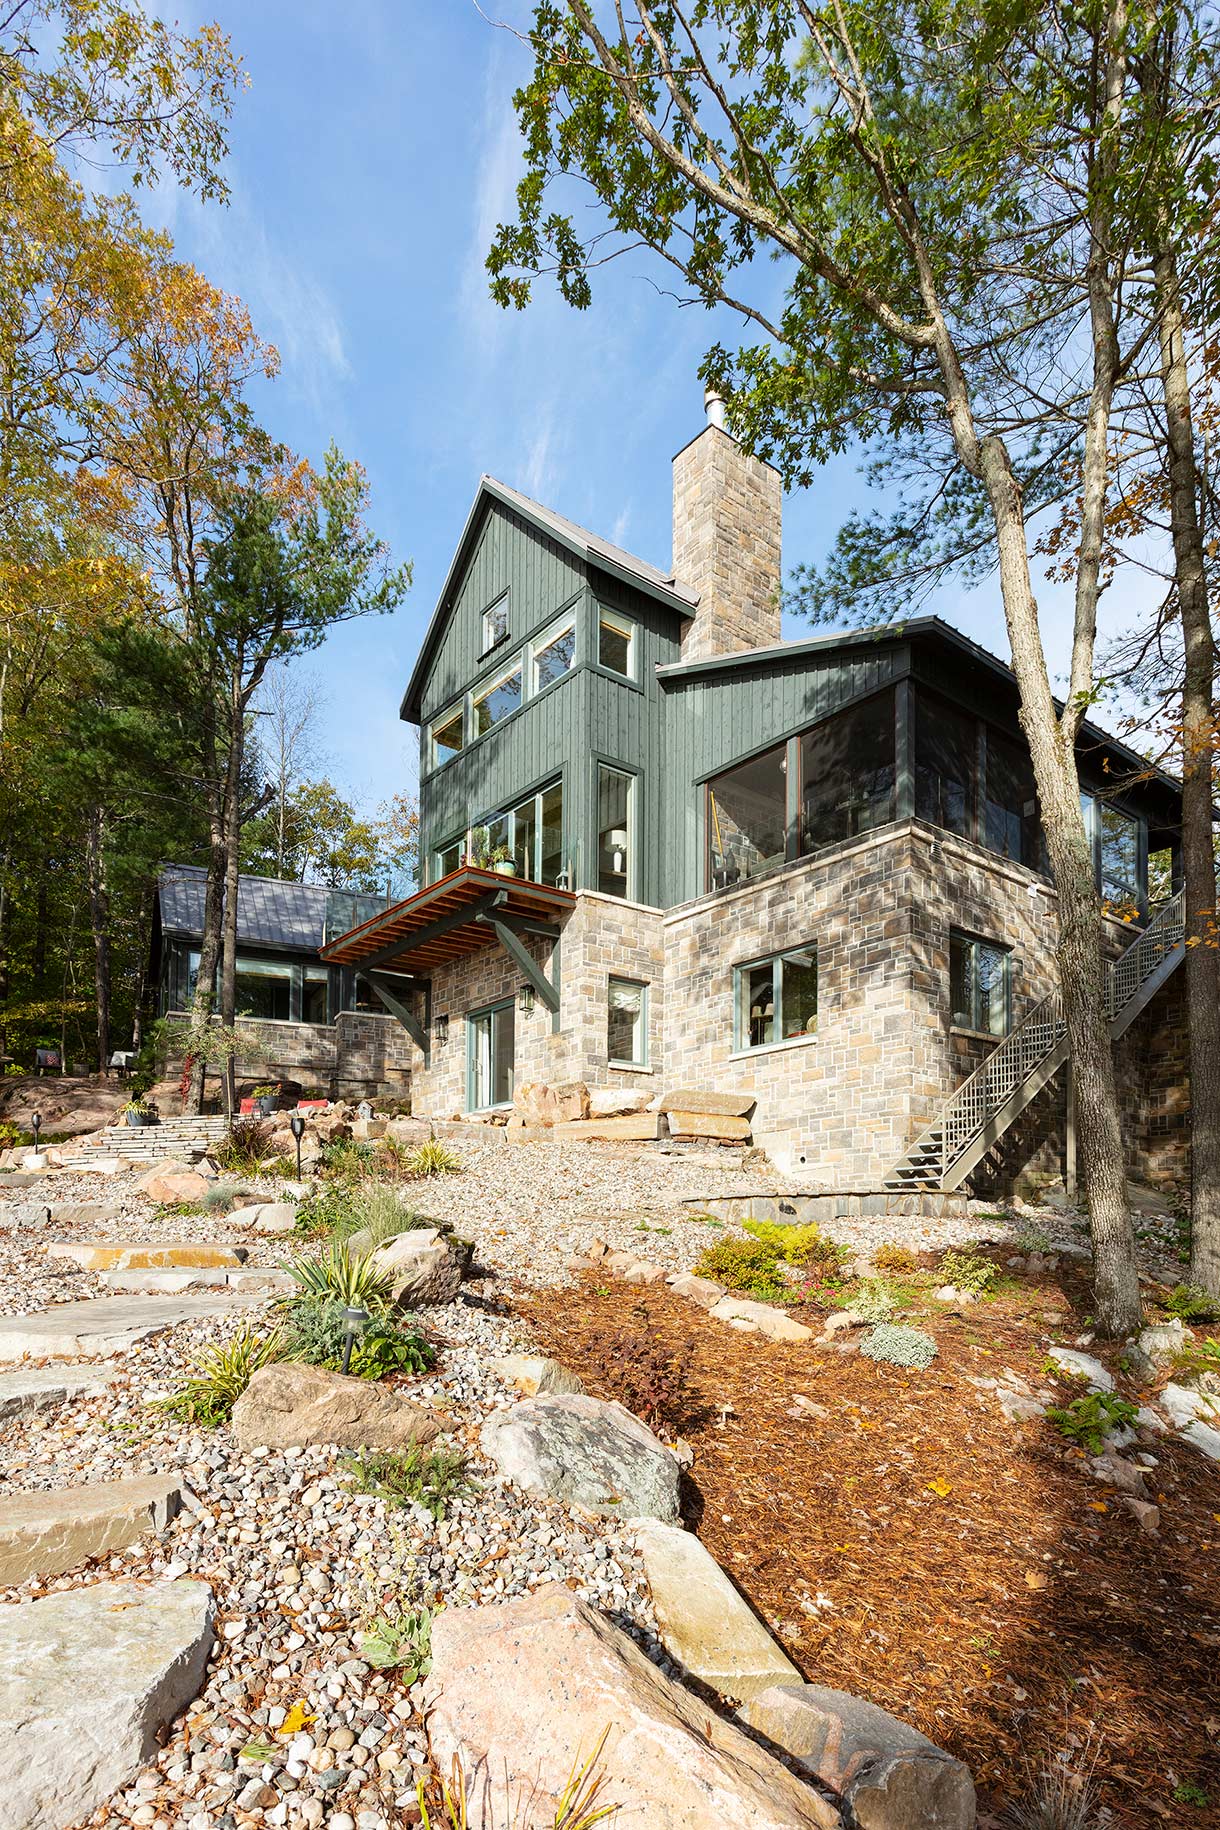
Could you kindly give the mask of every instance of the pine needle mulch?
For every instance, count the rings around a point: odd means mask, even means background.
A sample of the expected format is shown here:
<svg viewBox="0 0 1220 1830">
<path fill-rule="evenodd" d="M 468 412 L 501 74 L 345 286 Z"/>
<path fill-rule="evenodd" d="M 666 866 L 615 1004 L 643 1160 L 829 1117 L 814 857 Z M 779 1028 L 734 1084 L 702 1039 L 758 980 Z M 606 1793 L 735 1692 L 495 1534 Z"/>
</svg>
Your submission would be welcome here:
<svg viewBox="0 0 1220 1830">
<path fill-rule="evenodd" d="M 579 1373 L 595 1396 L 617 1397 L 589 1342 L 604 1331 L 633 1328 L 668 1345 L 694 1344 L 684 1437 L 694 1451 L 683 1510 L 710 1550 L 781 1639 L 807 1679 L 861 1694 L 908 1721 L 972 1766 L 983 1807 L 993 1812 L 1024 1789 L 1031 1773 L 1064 1754 L 1091 1770 L 1115 1827 L 1220 1826 L 1220 1468 L 1191 1447 L 1162 1438 L 1148 1496 L 1161 1505 L 1160 1536 L 1147 1536 L 1116 1494 L 1096 1481 L 1085 1459 L 1045 1423 L 1015 1424 L 968 1379 L 1015 1369 L 1036 1386 L 1046 1384 L 1047 1315 L 1064 1285 L 1021 1285 L 956 1317 L 919 1318 L 938 1339 L 939 1358 L 923 1373 L 878 1365 L 858 1353 L 773 1344 L 716 1322 L 660 1285 L 601 1284 L 588 1274 L 581 1287 L 521 1294 L 517 1306 L 545 1350 Z M 1056 1337 L 1070 1339 L 1082 1324 L 1086 1294 L 1076 1287 L 1076 1314 Z M 1173 1799 L 1180 1786 L 1207 1792 L 1206 1806 Z M 825 1408 L 828 1416 L 800 1415 L 797 1393 Z"/>
</svg>

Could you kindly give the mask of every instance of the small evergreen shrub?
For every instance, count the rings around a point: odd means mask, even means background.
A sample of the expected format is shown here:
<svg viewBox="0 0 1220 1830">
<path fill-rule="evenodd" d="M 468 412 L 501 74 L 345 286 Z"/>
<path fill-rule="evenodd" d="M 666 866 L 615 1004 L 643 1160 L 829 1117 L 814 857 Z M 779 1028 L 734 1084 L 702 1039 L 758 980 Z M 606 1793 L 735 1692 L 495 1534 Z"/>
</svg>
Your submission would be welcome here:
<svg viewBox="0 0 1220 1830">
<path fill-rule="evenodd" d="M 850 1248 L 828 1239 L 815 1223 L 789 1226 L 778 1222 L 748 1220 L 743 1227 L 754 1238 L 771 1248 L 777 1258 L 803 1268 L 838 1269 L 851 1255 Z"/>
<path fill-rule="evenodd" d="M 1103 1452 L 1106 1437 L 1111 1433 L 1134 1424 L 1138 1415 L 1137 1407 L 1115 1393 L 1103 1391 L 1086 1395 L 1076 1399 L 1066 1406 L 1049 1408 L 1046 1413 L 1048 1421 L 1066 1439 L 1079 1445 L 1095 1456 Z"/>
<path fill-rule="evenodd" d="M 433 1138 L 424 1141 L 407 1156 L 406 1165 L 408 1173 L 420 1177 L 459 1172 L 463 1166 L 460 1158 L 440 1139 Z"/>
<path fill-rule="evenodd" d="M 353 1258 L 341 1242 L 335 1242 L 328 1252 L 317 1258 L 297 1258 L 280 1264 L 298 1286 L 298 1295 L 279 1298 L 278 1307 L 294 1313 L 301 1305 L 331 1303 L 366 1309 L 373 1313 L 383 1313 L 392 1306 L 392 1277 L 375 1265 L 371 1253 Z"/>
<path fill-rule="evenodd" d="M 898 1275 L 909 1275 L 917 1271 L 917 1260 L 914 1253 L 907 1248 L 894 1242 L 885 1242 L 873 1252 L 873 1264 L 878 1271 L 887 1272 Z"/>
<path fill-rule="evenodd" d="M 435 1351 L 419 1331 L 374 1314 L 355 1338 L 349 1368 L 351 1375 L 370 1380 L 378 1380 L 393 1372 L 423 1373 L 435 1365 Z M 294 1310 L 283 1357 L 334 1370 L 341 1370 L 346 1334 L 342 1304 L 333 1302 L 299 1303 Z"/>
<path fill-rule="evenodd" d="M 1220 1319 L 1220 1302 L 1202 1287 L 1195 1284 L 1184 1283 L 1176 1286 L 1165 1300 L 1163 1305 L 1168 1314 L 1188 1324 L 1209 1322 Z"/>
<path fill-rule="evenodd" d="M 996 1278 L 996 1266 L 980 1253 L 974 1244 L 968 1243 L 960 1249 L 946 1251 L 942 1257 L 939 1270 L 944 1282 L 957 1288 L 980 1296 L 990 1290 Z"/>
<path fill-rule="evenodd" d="M 847 1299 L 846 1306 L 852 1314 L 859 1316 L 866 1323 L 879 1324 L 888 1320 L 899 1306 L 891 1289 L 881 1280 L 872 1280 L 864 1283 Z"/>
<path fill-rule="evenodd" d="M 227 1136 L 209 1153 L 214 1164 L 221 1171 L 240 1176 L 257 1174 L 276 1156 L 271 1144 L 271 1129 L 252 1118 L 244 1117 L 235 1120 Z"/>
<path fill-rule="evenodd" d="M 872 1329 L 861 1345 L 861 1353 L 876 1361 L 916 1369 L 926 1369 L 937 1355 L 937 1345 L 932 1337 L 920 1329 L 899 1324 L 881 1323 Z"/>
<path fill-rule="evenodd" d="M 262 1337 L 248 1325 L 228 1342 L 202 1349 L 193 1368 L 170 1395 L 160 1402 L 160 1407 L 180 1422 L 212 1428 L 229 1420 L 234 1404 L 247 1387 L 255 1371 L 284 1357 L 285 1340 L 279 1330 Z"/>
<path fill-rule="evenodd" d="M 319 1168 L 326 1177 L 340 1181 L 358 1181 L 368 1172 L 374 1155 L 374 1145 L 369 1142 L 351 1139 L 334 1139 L 322 1146 L 319 1161 Z"/>
<path fill-rule="evenodd" d="M 780 1275 L 778 1253 L 762 1240 L 731 1237 L 719 1241 L 706 1248 L 695 1265 L 695 1273 L 722 1283 L 726 1288 L 767 1301 L 779 1300 L 790 1294 Z"/>
</svg>

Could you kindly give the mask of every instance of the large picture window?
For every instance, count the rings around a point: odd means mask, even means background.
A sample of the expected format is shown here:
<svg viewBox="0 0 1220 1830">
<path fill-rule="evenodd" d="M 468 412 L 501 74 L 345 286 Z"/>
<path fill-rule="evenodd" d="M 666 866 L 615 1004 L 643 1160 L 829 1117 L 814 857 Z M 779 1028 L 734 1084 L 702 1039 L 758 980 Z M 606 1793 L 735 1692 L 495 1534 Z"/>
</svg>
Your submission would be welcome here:
<svg viewBox="0 0 1220 1830">
<path fill-rule="evenodd" d="M 786 850 L 787 812 L 787 746 L 783 745 L 721 774 L 707 785 L 707 815 L 712 883 L 716 888 L 747 879 L 783 861 Z"/>
<path fill-rule="evenodd" d="M 978 722 L 939 697 L 920 692 L 915 707 L 914 778 L 916 818 L 971 839 L 975 833 L 976 784 L 978 769 Z"/>
<path fill-rule="evenodd" d="M 236 961 L 236 1010 L 238 1015 L 257 1019 L 283 1021 L 292 1020 L 291 1001 L 293 966 L 290 962 L 257 960 L 239 954 Z"/>
<path fill-rule="evenodd" d="M 485 866 L 500 856 L 512 861 L 518 876 L 555 887 L 564 871 L 563 834 L 563 788 L 560 780 L 523 799 L 511 808 L 491 815 L 471 831 L 468 848 L 464 836 L 438 855 L 438 865 L 458 851 L 468 849 L 472 863 Z"/>
<path fill-rule="evenodd" d="M 1009 1034 L 1011 1012 L 1011 956 L 1009 950 L 994 943 L 955 930 L 950 933 L 950 985 L 951 1021 L 954 1026 L 999 1038 Z"/>
<path fill-rule="evenodd" d="M 783 1041 L 812 1036 L 817 1029 L 818 983 L 816 947 L 810 946 L 770 957 L 735 969 L 735 1047 L 738 1051 L 768 1047 Z"/>
<path fill-rule="evenodd" d="M 1096 878 L 1101 896 L 1112 908 L 1125 912 L 1133 909 L 1141 912 L 1146 907 L 1147 889 L 1140 820 L 1099 797 L 1082 793 L 1082 807 L 1093 850 Z"/>
<path fill-rule="evenodd" d="M 894 694 L 886 692 L 816 726 L 801 737 L 801 794 L 800 849 L 803 854 L 872 830 L 894 819 L 895 757 Z"/>
<path fill-rule="evenodd" d="M 597 782 L 598 832 L 598 863 L 597 886 L 603 894 L 624 898 L 630 897 L 634 886 L 633 851 L 633 822 L 634 778 L 624 771 L 605 764 L 599 765 Z"/>
</svg>

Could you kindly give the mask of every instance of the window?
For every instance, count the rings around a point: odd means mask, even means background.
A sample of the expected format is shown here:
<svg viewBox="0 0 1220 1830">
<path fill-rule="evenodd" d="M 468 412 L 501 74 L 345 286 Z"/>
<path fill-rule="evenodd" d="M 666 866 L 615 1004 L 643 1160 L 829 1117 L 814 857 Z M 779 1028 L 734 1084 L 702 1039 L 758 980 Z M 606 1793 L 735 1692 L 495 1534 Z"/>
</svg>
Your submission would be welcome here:
<svg viewBox="0 0 1220 1830">
<path fill-rule="evenodd" d="M 464 709 L 460 707 L 435 723 L 431 729 L 431 761 L 433 767 L 438 767 L 459 753 L 464 745 Z"/>
<path fill-rule="evenodd" d="M 735 1047 L 739 1050 L 763 1048 L 782 1041 L 811 1036 L 816 1033 L 818 981 L 816 948 L 810 945 L 735 969 Z"/>
<path fill-rule="evenodd" d="M 888 692 L 821 723 L 801 737 L 801 809 L 800 850 L 804 853 L 871 830 L 894 819 L 895 754 L 894 695 Z"/>
<path fill-rule="evenodd" d="M 484 611 L 482 617 L 483 647 L 484 653 L 506 638 L 509 632 L 509 598 L 507 591 Z"/>
<path fill-rule="evenodd" d="M 782 745 L 717 777 L 708 786 L 708 825 L 711 887 L 720 887 L 749 878 L 783 861 L 785 856 L 787 821 L 787 748 Z"/>
<path fill-rule="evenodd" d="M 540 794 L 539 861 L 537 881 L 553 886 L 558 885 L 561 877 L 566 878 L 563 848 L 563 796 L 562 783 L 555 783 Z"/>
<path fill-rule="evenodd" d="M 950 985 L 951 1021 L 954 1026 L 995 1037 L 1007 1036 L 1010 1026 L 1011 986 L 1010 952 L 999 945 L 956 931 L 950 931 Z"/>
<path fill-rule="evenodd" d="M 303 971 L 302 994 L 302 1021 L 309 1024 L 326 1025 L 329 1021 L 329 973 L 325 966 L 321 968 L 306 966 Z"/>
<path fill-rule="evenodd" d="M 255 960 L 239 954 L 236 961 L 236 1008 L 238 1015 L 266 1020 L 289 1021 L 291 1017 L 291 1000 L 293 965 L 289 962 Z"/>
<path fill-rule="evenodd" d="M 468 1019 L 468 1110 L 479 1111 L 511 1104 L 514 1090 L 514 1007 L 511 1000 L 484 1011 L 472 1014 Z"/>
<path fill-rule="evenodd" d="M 988 849 L 1034 868 L 1040 868 L 1041 840 L 1032 761 L 1027 753 L 989 728 L 987 734 L 986 780 L 983 828 L 983 841 Z"/>
<path fill-rule="evenodd" d="M 1143 908 L 1144 890 L 1140 868 L 1140 830 L 1138 820 L 1103 802 L 1095 801 L 1100 893 L 1105 901 L 1126 908 Z"/>
<path fill-rule="evenodd" d="M 472 697 L 473 737 L 479 737 L 518 708 L 522 701 L 522 670 L 519 662 L 483 692 Z"/>
<path fill-rule="evenodd" d="M 599 765 L 597 798 L 598 814 L 598 864 L 597 887 L 604 894 L 627 898 L 633 886 L 632 833 L 632 804 L 634 796 L 634 778 L 627 773 L 606 765 Z"/>
<path fill-rule="evenodd" d="M 570 619 L 545 630 L 531 645 L 531 691 L 536 694 L 569 672 L 574 664 L 576 645 L 575 622 Z"/>
<path fill-rule="evenodd" d="M 462 833 L 438 849 L 434 855 L 434 881 L 459 868 L 461 859 L 466 849 L 466 835 Z"/>
<path fill-rule="evenodd" d="M 526 798 L 510 809 L 493 814 L 470 832 L 469 852 L 472 862 L 485 866 L 498 851 L 514 863 L 517 876 L 554 886 L 564 871 L 563 848 L 563 788 L 560 780 Z M 454 847 L 464 844 L 463 840 L 454 841 Z M 449 853 L 438 854 L 438 861 Z"/>
<path fill-rule="evenodd" d="M 639 982 L 611 977 L 608 981 L 608 1015 L 607 1042 L 608 1062 L 612 1065 L 645 1066 L 647 1062 L 647 986 Z"/>
<path fill-rule="evenodd" d="M 599 608 L 598 661 L 604 669 L 628 679 L 635 679 L 636 625 L 626 618 L 606 608 Z"/>
<path fill-rule="evenodd" d="M 960 711 L 946 701 L 920 691 L 916 702 L 914 773 L 916 818 L 964 837 L 973 838 L 975 830 L 975 810 L 978 755 L 978 720 Z"/>
</svg>

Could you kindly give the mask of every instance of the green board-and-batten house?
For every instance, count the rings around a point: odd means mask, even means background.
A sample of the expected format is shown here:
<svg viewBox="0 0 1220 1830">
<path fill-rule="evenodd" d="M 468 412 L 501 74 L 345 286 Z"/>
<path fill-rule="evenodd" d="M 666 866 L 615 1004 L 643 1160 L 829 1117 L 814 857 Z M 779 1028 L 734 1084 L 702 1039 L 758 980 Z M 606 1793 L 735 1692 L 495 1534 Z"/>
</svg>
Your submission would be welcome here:
<svg viewBox="0 0 1220 1830">
<path fill-rule="evenodd" d="M 401 708 L 420 733 L 422 890 L 325 948 L 327 959 L 358 969 L 412 1035 L 412 1106 L 435 1119 L 505 1110 L 522 1083 L 579 1080 L 594 1088 L 657 1094 L 680 1085 L 752 1095 L 754 1137 L 782 1164 L 831 1189 L 940 1185 L 1063 1171 L 1071 1137 L 1062 1030 L 1053 996 L 1056 914 L 1011 670 L 935 617 L 874 631 L 786 643 L 780 639 L 781 491 L 775 471 L 740 451 L 711 400 L 708 424 L 674 459 L 674 570 L 665 574 L 488 476 L 482 479 Z M 1180 898 L 1149 906 L 1149 857 L 1176 858 L 1180 790 L 1099 729 L 1085 727 L 1079 752 L 1114 972 L 1113 1015 L 1133 1171 L 1156 1178 L 1181 1172 L 1185 1099 L 1179 1017 Z"/>
</svg>

